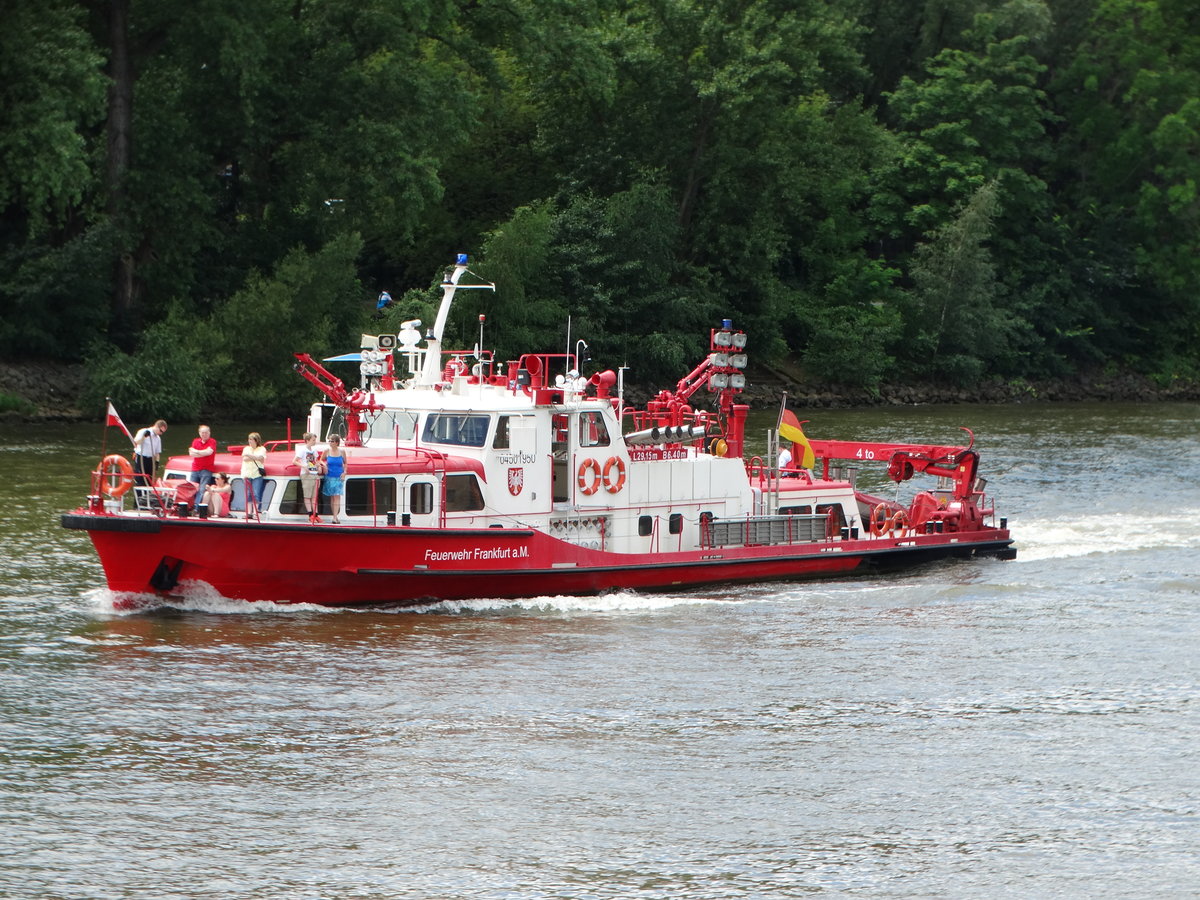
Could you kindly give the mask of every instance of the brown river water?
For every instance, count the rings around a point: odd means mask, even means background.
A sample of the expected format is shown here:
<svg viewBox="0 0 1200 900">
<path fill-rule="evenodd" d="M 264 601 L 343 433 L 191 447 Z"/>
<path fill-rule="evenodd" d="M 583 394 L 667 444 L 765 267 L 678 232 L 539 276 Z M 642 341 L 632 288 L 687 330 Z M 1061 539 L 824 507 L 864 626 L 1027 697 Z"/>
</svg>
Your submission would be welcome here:
<svg viewBox="0 0 1200 900">
<path fill-rule="evenodd" d="M 102 441 L 100 425 L 0 427 L 0 898 L 673 898 L 1200 897 L 1200 405 L 1077 404 L 809 412 L 811 437 L 958 442 L 960 424 L 975 429 L 989 491 L 1018 539 L 1018 559 L 943 563 L 899 575 L 694 591 L 443 604 L 411 611 L 343 611 L 238 603 L 198 590 L 175 605 L 134 613 L 115 611 L 87 536 L 59 528 L 58 514 L 81 503 Z M 166 451 L 182 452 L 195 427 L 173 422 Z M 240 441 L 248 427 L 213 428 L 221 443 Z"/>
</svg>

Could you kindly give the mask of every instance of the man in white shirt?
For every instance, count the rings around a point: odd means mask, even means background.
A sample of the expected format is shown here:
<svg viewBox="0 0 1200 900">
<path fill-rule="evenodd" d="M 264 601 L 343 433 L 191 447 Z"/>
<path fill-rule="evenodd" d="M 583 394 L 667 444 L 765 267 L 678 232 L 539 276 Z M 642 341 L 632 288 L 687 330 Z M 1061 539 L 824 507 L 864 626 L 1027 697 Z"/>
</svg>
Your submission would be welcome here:
<svg viewBox="0 0 1200 900">
<path fill-rule="evenodd" d="M 134 439 L 134 452 L 133 465 L 135 476 L 135 485 L 142 486 L 152 485 L 162 449 L 161 437 L 167 429 L 167 423 L 160 419 L 152 426 L 139 430 Z"/>
</svg>

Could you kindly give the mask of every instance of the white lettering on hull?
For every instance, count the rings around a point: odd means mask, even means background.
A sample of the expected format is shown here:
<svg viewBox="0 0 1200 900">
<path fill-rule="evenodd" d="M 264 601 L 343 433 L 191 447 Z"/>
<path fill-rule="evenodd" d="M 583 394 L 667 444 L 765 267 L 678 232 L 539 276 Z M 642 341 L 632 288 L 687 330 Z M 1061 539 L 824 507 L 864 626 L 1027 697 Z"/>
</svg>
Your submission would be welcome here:
<svg viewBox="0 0 1200 900">
<path fill-rule="evenodd" d="M 518 547 L 466 548 L 459 550 L 438 551 L 426 548 L 424 557 L 427 562 L 461 562 L 481 560 L 514 559 L 530 558 L 529 546 Z"/>
</svg>

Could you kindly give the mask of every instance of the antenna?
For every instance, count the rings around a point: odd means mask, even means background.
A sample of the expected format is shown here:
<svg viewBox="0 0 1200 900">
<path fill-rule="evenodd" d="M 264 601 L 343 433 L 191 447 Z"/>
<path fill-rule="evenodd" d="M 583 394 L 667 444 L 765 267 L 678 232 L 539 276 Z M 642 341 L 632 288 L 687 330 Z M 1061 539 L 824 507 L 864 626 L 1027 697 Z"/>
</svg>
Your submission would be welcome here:
<svg viewBox="0 0 1200 900">
<path fill-rule="evenodd" d="M 567 358 L 565 361 L 565 373 L 568 373 L 570 368 L 571 340 L 571 316 L 568 312 L 567 321 L 567 327 L 565 353 Z"/>
</svg>

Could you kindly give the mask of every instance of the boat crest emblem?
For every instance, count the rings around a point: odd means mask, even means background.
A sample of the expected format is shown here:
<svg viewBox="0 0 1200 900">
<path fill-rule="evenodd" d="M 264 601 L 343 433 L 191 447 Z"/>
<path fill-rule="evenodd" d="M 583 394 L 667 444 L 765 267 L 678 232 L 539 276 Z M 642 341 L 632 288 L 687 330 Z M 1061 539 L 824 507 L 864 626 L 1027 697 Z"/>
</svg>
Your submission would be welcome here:
<svg viewBox="0 0 1200 900">
<path fill-rule="evenodd" d="M 508 489 L 513 496 L 519 495 L 523 489 L 524 471 L 523 467 L 510 467 L 508 470 Z"/>
</svg>

